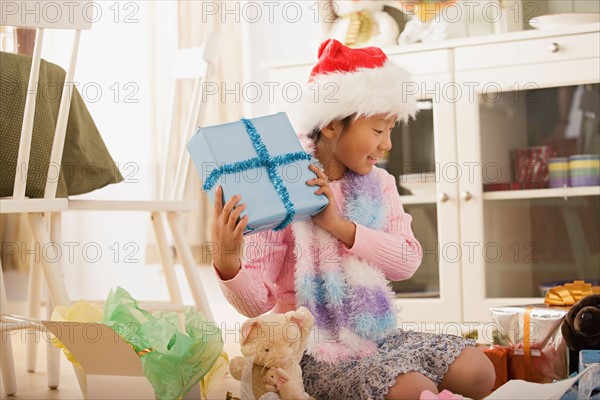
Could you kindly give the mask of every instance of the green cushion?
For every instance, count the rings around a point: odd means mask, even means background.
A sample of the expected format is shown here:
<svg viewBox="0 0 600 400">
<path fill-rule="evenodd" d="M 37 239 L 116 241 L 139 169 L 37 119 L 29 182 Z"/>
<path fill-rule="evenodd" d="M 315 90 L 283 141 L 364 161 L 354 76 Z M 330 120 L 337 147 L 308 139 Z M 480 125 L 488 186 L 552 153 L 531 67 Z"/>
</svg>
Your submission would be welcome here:
<svg viewBox="0 0 600 400">
<path fill-rule="evenodd" d="M 62 197 L 86 193 L 113 183 L 121 182 L 123 178 L 109 153 L 87 108 L 79 92 L 75 88 L 69 114 L 64 148 L 56 197 Z M 4 52 L 0 52 L 0 144 L 0 197 L 12 196 L 27 87 L 31 65 L 31 57 Z M 32 198 L 39 198 L 43 197 L 54 134 L 65 76 L 65 71 L 57 65 L 42 60 L 40 67 L 38 92 L 36 104 L 26 190 L 25 196 Z M 52 168 L 50 176 L 55 178 L 57 168 Z"/>
</svg>

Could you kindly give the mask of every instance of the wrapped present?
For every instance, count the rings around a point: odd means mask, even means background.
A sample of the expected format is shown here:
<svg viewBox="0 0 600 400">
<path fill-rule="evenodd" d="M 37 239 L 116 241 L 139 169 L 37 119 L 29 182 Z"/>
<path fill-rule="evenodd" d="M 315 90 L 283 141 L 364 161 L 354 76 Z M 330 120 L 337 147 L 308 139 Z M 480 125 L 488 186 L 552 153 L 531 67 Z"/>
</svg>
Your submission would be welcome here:
<svg viewBox="0 0 600 400">
<path fill-rule="evenodd" d="M 266 230 L 281 230 L 292 221 L 305 220 L 316 214 L 327 206 L 329 200 L 323 195 L 314 195 L 315 188 L 305 183 L 316 176 L 309 168 L 312 156 L 304 151 L 285 113 L 277 114 L 208 127 L 200 127 L 188 144 L 187 148 L 203 182 L 203 188 L 213 202 L 217 186 L 222 185 L 224 203 L 237 193 L 242 196 L 241 203 L 248 205 L 242 216 L 248 216 L 248 223 L 244 234 Z"/>
<path fill-rule="evenodd" d="M 508 354 L 508 379 L 520 379 L 540 383 L 549 383 L 556 379 L 565 379 L 568 375 L 568 350 L 560 329 L 560 325 L 569 308 L 564 307 L 550 307 L 545 304 L 524 306 L 496 307 L 491 309 L 492 319 L 498 324 L 500 332 L 512 347 Z"/>
<path fill-rule="evenodd" d="M 508 356 L 512 349 L 511 347 L 505 346 L 491 345 L 489 346 L 478 346 L 484 353 L 489 359 L 492 363 L 494 367 L 496 378 L 495 383 L 492 390 L 496 390 L 496 389 L 504 384 L 508 381 Z"/>
<path fill-rule="evenodd" d="M 565 283 L 562 285 L 556 286 L 550 289 L 545 296 L 545 303 L 551 306 L 571 306 L 573 305 L 582 298 L 594 294 L 600 294 L 600 286 L 592 286 L 592 284 L 581 280 L 577 280 L 570 283 Z"/>
</svg>

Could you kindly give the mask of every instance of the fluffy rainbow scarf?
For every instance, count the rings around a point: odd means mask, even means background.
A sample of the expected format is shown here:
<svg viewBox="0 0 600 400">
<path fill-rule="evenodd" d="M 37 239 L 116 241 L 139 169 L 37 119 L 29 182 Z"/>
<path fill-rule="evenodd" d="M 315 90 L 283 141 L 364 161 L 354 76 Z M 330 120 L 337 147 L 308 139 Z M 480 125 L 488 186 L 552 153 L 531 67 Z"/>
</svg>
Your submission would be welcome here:
<svg viewBox="0 0 600 400">
<path fill-rule="evenodd" d="M 309 342 L 307 352 L 319 361 L 331 363 L 348 360 L 364 358 L 375 353 L 379 341 L 396 328 L 396 319 L 392 300 L 393 294 L 382 272 L 365 261 L 344 251 L 342 243 L 336 238 L 310 221 L 292 223 L 292 228 L 297 248 L 300 252 L 297 258 L 295 276 L 296 306 L 306 306 L 315 316 L 314 336 Z M 345 197 L 344 218 L 373 229 L 381 230 L 386 222 L 386 207 L 383 200 L 383 188 L 374 171 L 364 176 L 349 171 L 342 180 L 342 190 Z"/>
</svg>

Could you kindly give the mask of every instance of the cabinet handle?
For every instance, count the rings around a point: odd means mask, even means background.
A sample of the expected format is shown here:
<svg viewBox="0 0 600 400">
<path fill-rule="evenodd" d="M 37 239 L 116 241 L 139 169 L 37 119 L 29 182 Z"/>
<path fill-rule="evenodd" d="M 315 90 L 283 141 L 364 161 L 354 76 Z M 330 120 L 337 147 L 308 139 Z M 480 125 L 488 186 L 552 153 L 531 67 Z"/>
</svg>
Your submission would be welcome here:
<svg viewBox="0 0 600 400">
<path fill-rule="evenodd" d="M 440 202 L 444 203 L 448 201 L 449 200 L 449 196 L 445 193 L 441 193 L 439 196 L 439 198 Z"/>
<path fill-rule="evenodd" d="M 561 46 L 558 43 L 554 42 L 549 46 L 550 51 L 553 53 L 557 53 L 561 50 Z"/>
<path fill-rule="evenodd" d="M 468 201 L 473 198 L 472 197 L 471 193 L 467 191 L 465 191 L 461 193 L 461 197 L 464 201 Z"/>
</svg>

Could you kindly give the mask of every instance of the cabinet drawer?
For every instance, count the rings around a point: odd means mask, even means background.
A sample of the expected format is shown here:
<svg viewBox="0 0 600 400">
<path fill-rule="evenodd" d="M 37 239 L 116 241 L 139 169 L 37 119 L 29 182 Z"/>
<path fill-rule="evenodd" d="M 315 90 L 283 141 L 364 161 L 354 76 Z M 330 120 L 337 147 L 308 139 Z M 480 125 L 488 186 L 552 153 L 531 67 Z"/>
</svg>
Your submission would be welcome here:
<svg viewBox="0 0 600 400">
<path fill-rule="evenodd" d="M 536 63 L 541 63 L 598 57 L 600 53 L 600 32 L 583 34 L 537 39 L 456 48 L 455 53 L 456 71 L 498 67 Z"/>
<path fill-rule="evenodd" d="M 451 50 L 435 50 L 425 52 L 398 54 L 388 54 L 388 58 L 397 65 L 401 66 L 413 75 L 428 75 L 440 73 L 445 73 L 451 71 Z M 269 70 L 269 80 L 273 82 L 278 82 L 284 84 L 292 82 L 304 85 L 308 80 L 313 64 L 305 64 L 296 66 L 273 68 Z"/>
<path fill-rule="evenodd" d="M 451 71 L 451 50 L 433 50 L 416 53 L 409 53 L 392 55 L 388 55 L 391 61 L 407 70 L 411 75 L 425 75 L 448 72 Z"/>
</svg>

